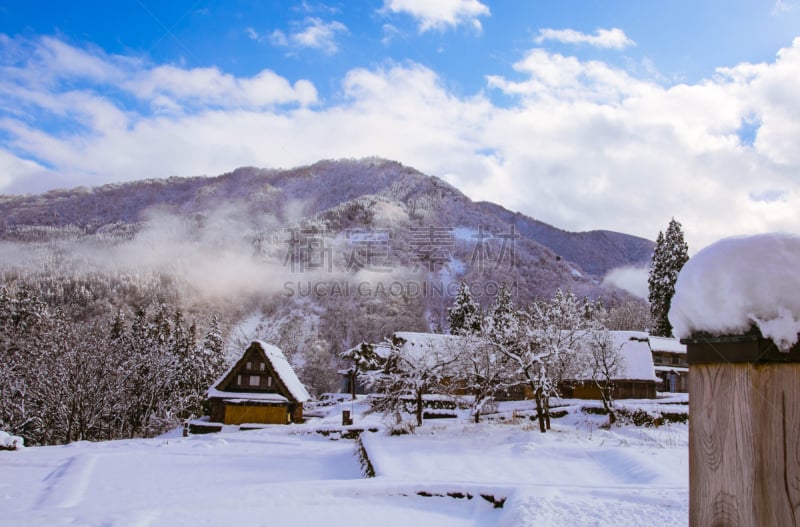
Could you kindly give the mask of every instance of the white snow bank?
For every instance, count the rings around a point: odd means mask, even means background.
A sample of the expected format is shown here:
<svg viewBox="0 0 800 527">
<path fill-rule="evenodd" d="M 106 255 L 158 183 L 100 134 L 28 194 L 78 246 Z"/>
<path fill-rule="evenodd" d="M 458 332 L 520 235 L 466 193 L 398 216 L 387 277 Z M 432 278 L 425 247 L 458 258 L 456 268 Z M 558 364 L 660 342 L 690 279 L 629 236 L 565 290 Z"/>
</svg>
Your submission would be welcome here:
<svg viewBox="0 0 800 527">
<path fill-rule="evenodd" d="M 0 449 L 15 450 L 24 447 L 24 442 L 22 438 L 17 436 L 11 435 L 5 432 L 0 431 Z"/>
<path fill-rule="evenodd" d="M 696 332 L 706 332 L 713 335 L 738 334 L 746 332 L 755 324 L 765 337 L 771 338 L 781 350 L 787 351 L 797 342 L 800 329 L 800 237 L 788 234 L 775 233 L 724 239 L 700 251 L 686 263 L 678 278 L 669 316 L 676 338 L 687 338 Z"/>
</svg>

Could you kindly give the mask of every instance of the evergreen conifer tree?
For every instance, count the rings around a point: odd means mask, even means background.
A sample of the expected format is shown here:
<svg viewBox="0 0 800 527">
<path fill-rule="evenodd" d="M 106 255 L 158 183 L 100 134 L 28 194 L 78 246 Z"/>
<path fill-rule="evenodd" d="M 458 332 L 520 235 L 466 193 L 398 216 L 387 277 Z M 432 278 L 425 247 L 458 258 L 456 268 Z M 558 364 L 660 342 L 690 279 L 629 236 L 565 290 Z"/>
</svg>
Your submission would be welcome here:
<svg viewBox="0 0 800 527">
<path fill-rule="evenodd" d="M 487 335 L 491 341 L 504 347 L 514 346 L 519 336 L 519 324 L 518 315 L 512 299 L 510 292 L 504 283 L 502 283 L 497 294 L 493 305 L 487 318 Z"/>
<path fill-rule="evenodd" d="M 672 336 L 672 327 L 668 319 L 668 315 L 678 275 L 684 265 L 688 260 L 688 246 L 684 239 L 681 224 L 673 218 L 670 222 L 665 233 L 659 232 L 651 262 L 648 280 L 650 309 L 653 327 L 650 332 L 655 335 L 668 337 Z"/>
<path fill-rule="evenodd" d="M 448 310 L 448 317 L 450 329 L 450 333 L 454 335 L 461 335 L 476 334 L 480 332 L 481 328 L 481 320 L 480 307 L 474 300 L 467 284 L 462 282 L 452 305 Z"/>
</svg>

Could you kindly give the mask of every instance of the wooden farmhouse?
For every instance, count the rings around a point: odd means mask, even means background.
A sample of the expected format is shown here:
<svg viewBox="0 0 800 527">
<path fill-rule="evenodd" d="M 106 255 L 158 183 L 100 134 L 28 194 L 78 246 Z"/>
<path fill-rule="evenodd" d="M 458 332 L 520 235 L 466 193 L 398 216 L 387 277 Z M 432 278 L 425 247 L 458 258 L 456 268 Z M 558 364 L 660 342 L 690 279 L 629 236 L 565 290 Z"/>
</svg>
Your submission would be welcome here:
<svg viewBox="0 0 800 527">
<path fill-rule="evenodd" d="M 689 385 L 689 370 L 687 358 L 687 349 L 685 344 L 681 344 L 679 339 L 650 336 L 649 343 L 652 351 L 656 374 L 662 381 L 661 390 L 667 392 L 687 393 Z"/>
<path fill-rule="evenodd" d="M 612 398 L 617 399 L 655 399 L 657 394 L 657 387 L 660 383 L 660 379 L 656 376 L 651 349 L 648 339 L 649 335 L 645 332 L 627 331 L 610 331 L 613 345 L 620 353 L 622 361 L 618 375 L 613 380 L 613 387 Z M 566 398 L 597 399 L 601 398 L 600 390 L 592 378 L 590 372 L 580 374 L 577 378 L 564 381 L 560 386 L 561 395 Z"/>
<path fill-rule="evenodd" d="M 481 338 L 441 334 L 399 331 L 393 333 L 389 340 L 397 348 L 398 354 L 406 360 L 423 368 L 429 367 L 436 362 L 446 362 L 457 355 L 477 346 L 486 345 Z M 380 393 L 382 389 L 379 382 L 371 386 L 365 386 L 359 379 L 355 367 L 340 370 L 342 392 L 359 394 Z M 520 400 L 533 398 L 532 389 L 524 379 L 520 378 L 519 382 L 496 392 L 494 397 L 498 400 Z M 392 365 L 385 362 L 390 358 L 391 350 L 388 342 L 371 345 L 371 350 L 381 364 L 377 370 L 391 369 Z M 454 395 L 468 395 L 467 391 L 456 386 L 451 390 Z M 442 370 L 447 384 L 448 370 L 454 368 L 452 364 Z M 363 345 L 344 352 L 348 354 Z"/>
<path fill-rule="evenodd" d="M 662 381 L 657 377 L 647 333 L 631 331 L 610 331 L 614 347 L 619 350 L 622 359 L 619 374 L 613 380 L 614 385 L 613 398 L 618 399 L 645 398 L 656 398 L 657 389 Z M 399 355 L 424 368 L 428 361 L 436 361 L 468 350 L 472 346 L 481 345 L 480 340 L 458 336 L 408 332 L 395 332 L 392 336 L 391 340 L 397 348 Z M 567 398 L 600 399 L 602 395 L 588 372 L 566 380 L 559 385 L 559 390 L 562 396 Z M 498 390 L 494 397 L 498 400 L 521 400 L 534 398 L 529 382 L 520 376 L 516 384 L 504 390 Z M 367 389 L 359 383 L 352 367 L 341 371 L 343 392 L 351 392 L 352 382 L 356 381 L 356 394 L 368 391 L 381 392 L 381 387 L 379 383 Z M 373 345 L 372 350 L 383 362 L 390 356 L 390 349 L 386 343 Z M 453 392 L 458 395 L 465 395 L 464 391 L 457 388 Z M 384 363 L 379 369 L 390 368 L 392 364 Z"/>
<path fill-rule="evenodd" d="M 303 403 L 311 398 L 298 378 L 282 351 L 275 346 L 259 341 L 253 341 L 241 357 L 207 392 L 210 406 L 210 421 L 225 424 L 285 424 L 303 422 Z"/>
</svg>

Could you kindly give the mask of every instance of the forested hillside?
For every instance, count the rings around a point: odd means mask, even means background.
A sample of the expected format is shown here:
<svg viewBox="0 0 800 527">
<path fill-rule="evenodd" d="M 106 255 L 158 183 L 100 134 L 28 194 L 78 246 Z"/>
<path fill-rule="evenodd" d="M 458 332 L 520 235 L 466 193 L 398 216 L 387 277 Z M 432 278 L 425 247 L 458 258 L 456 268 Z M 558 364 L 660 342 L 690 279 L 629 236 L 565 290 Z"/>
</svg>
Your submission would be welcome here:
<svg viewBox="0 0 800 527">
<path fill-rule="evenodd" d="M 638 323 L 642 303 L 625 292 L 602 284 L 601 278 L 611 267 L 645 264 L 653 242 L 611 232 L 567 233 L 491 204 L 475 203 L 447 183 L 390 160 L 322 161 L 292 170 L 241 169 L 216 177 L 140 181 L 27 196 L 0 196 L 0 259 L 3 338 L 0 351 L 0 428 L 39 443 L 155 434 L 188 416 L 202 414 L 202 392 L 241 346 L 254 336 L 281 346 L 313 393 L 338 390 L 339 352 L 363 341 L 378 342 L 395 331 L 446 331 L 447 309 L 461 282 L 469 283 L 477 302 L 486 307 L 504 282 L 520 306 L 560 289 L 600 301 L 619 314 L 618 327 Z"/>
</svg>

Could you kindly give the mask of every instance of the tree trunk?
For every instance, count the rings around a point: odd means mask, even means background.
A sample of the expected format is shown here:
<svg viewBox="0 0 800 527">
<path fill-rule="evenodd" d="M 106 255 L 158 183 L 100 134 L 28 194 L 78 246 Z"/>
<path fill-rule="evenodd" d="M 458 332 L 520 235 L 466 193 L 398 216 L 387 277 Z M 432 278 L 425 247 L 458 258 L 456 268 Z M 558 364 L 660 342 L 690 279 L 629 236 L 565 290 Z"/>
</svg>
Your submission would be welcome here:
<svg viewBox="0 0 800 527">
<path fill-rule="evenodd" d="M 357 371 L 354 367 L 352 374 L 351 375 L 351 392 L 352 400 L 356 400 L 356 383 Z"/>
<path fill-rule="evenodd" d="M 540 433 L 546 433 L 546 425 L 544 411 L 542 401 L 542 394 L 540 389 L 535 390 L 535 397 L 537 412 L 537 416 L 540 428 Z"/>
<path fill-rule="evenodd" d="M 609 420 L 609 426 L 613 425 L 617 422 L 617 418 L 616 413 L 612 407 L 608 412 Z"/>
<path fill-rule="evenodd" d="M 423 400 L 422 393 L 418 392 L 416 395 L 416 417 L 418 426 L 422 426 L 423 422 Z"/>
<path fill-rule="evenodd" d="M 608 422 L 610 426 L 616 423 L 617 419 L 616 413 L 613 406 L 613 400 L 612 396 L 613 390 L 613 385 L 609 385 L 609 382 L 601 383 L 598 381 L 594 382 L 600 391 L 602 401 L 604 409 L 609 417 Z"/>
<path fill-rule="evenodd" d="M 545 397 L 544 400 L 544 407 L 545 417 L 546 429 L 549 430 L 551 429 L 550 415 L 549 408 L 549 397 Z"/>
</svg>

